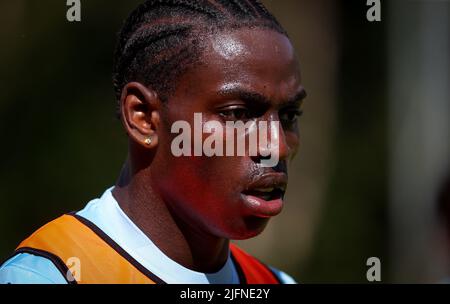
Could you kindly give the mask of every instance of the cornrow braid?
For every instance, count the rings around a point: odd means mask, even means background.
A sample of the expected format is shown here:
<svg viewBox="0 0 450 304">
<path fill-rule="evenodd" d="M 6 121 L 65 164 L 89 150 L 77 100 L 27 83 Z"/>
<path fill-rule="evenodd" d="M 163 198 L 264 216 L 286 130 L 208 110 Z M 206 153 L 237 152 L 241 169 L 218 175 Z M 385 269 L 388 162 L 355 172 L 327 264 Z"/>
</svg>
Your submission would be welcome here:
<svg viewBox="0 0 450 304">
<path fill-rule="evenodd" d="M 178 0 L 155 0 L 151 1 L 147 1 L 142 4 L 135 9 L 130 15 L 127 19 L 122 29 L 121 36 L 124 40 L 128 39 L 126 33 L 133 32 L 144 22 L 149 21 L 148 14 L 157 9 L 162 7 L 169 8 L 160 15 L 170 13 L 170 9 L 183 9 L 198 13 L 199 14 L 209 16 L 216 19 L 221 17 L 217 15 L 217 11 L 212 10 L 204 5 L 208 1 L 200 1 Z M 154 16 L 156 20 L 160 16 Z"/>
<path fill-rule="evenodd" d="M 285 31 L 272 14 L 271 15 L 259 0 L 148 0 L 137 7 L 125 21 L 118 35 L 118 40 L 114 54 L 113 83 L 117 101 L 119 101 L 123 87 L 129 82 L 138 81 L 154 89 L 162 101 L 167 101 L 175 86 L 179 76 L 199 62 L 203 48 L 202 39 L 217 30 L 229 30 L 241 27 L 252 26 L 269 28 L 287 36 Z"/>
<path fill-rule="evenodd" d="M 117 74 L 114 80 L 117 84 L 115 87 L 117 96 L 120 96 L 122 87 L 121 86 L 122 83 L 126 83 L 133 80 L 131 78 L 140 76 L 137 74 L 140 64 L 147 64 L 154 60 L 154 58 L 160 57 L 164 57 L 164 52 L 168 53 L 185 38 L 190 27 L 189 25 L 167 24 L 169 25 L 158 25 L 148 28 L 144 28 L 138 31 L 127 41 L 123 47 L 123 55 L 119 57 L 116 63 L 116 67 L 117 71 L 123 71 L 128 70 L 129 72 L 121 75 Z M 152 55 L 146 59 L 145 54 Z"/>
<path fill-rule="evenodd" d="M 217 0 L 217 1 L 221 6 L 225 8 L 230 12 L 232 12 L 235 16 L 237 15 L 242 17 L 246 17 L 254 19 L 256 17 L 255 10 L 251 9 L 253 8 L 247 1 L 235 0 Z"/>
<path fill-rule="evenodd" d="M 261 14 L 261 17 L 265 17 L 266 18 L 275 24 L 277 27 L 282 29 L 282 27 L 280 23 L 278 21 L 267 9 L 260 0 L 249 0 L 247 1 L 251 1 L 254 6 L 258 8 L 258 10 Z M 283 29 L 284 34 L 287 36 L 287 32 Z"/>
</svg>

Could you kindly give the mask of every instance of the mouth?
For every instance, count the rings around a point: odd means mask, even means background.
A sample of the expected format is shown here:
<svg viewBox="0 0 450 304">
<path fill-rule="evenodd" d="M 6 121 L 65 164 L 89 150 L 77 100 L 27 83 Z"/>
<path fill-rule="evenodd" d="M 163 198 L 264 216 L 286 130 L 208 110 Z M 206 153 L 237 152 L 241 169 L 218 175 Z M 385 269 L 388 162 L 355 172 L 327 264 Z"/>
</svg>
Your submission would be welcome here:
<svg viewBox="0 0 450 304">
<path fill-rule="evenodd" d="M 271 201 L 277 199 L 283 199 L 284 197 L 285 189 L 281 187 L 269 187 L 265 188 L 258 188 L 250 190 L 244 191 L 242 192 L 244 195 L 256 197 L 261 199 L 262 200 L 267 201 Z"/>
<path fill-rule="evenodd" d="M 261 175 L 259 178 L 247 186 L 247 187 L 241 194 L 243 198 L 244 205 L 250 214 L 254 216 L 266 218 L 274 216 L 280 213 L 283 207 L 283 201 L 287 183 L 287 177 L 285 174 L 277 173 Z"/>
</svg>

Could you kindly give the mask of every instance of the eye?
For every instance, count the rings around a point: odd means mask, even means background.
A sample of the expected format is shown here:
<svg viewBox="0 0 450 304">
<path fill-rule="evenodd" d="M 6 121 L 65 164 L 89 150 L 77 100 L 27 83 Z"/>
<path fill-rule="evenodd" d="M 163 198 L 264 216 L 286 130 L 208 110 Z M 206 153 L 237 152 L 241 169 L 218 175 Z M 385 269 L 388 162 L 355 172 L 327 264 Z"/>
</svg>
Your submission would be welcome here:
<svg viewBox="0 0 450 304">
<path fill-rule="evenodd" d="M 289 109 L 282 111 L 280 114 L 280 121 L 284 124 L 294 124 L 303 113 L 304 112 L 298 109 Z"/>
<path fill-rule="evenodd" d="M 244 107 L 232 107 L 220 110 L 219 115 L 225 119 L 230 121 L 245 120 L 250 119 L 252 115 L 248 109 Z"/>
</svg>

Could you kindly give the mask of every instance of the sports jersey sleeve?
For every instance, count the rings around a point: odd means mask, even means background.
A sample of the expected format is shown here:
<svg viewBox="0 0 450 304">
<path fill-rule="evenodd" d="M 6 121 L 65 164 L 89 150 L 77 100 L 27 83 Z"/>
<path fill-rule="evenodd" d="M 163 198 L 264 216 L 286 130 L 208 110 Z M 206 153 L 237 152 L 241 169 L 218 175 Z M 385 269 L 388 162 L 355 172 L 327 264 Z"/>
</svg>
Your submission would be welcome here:
<svg viewBox="0 0 450 304">
<path fill-rule="evenodd" d="M 281 282 L 281 283 L 286 284 L 298 284 L 293 278 L 284 272 L 276 268 L 270 266 L 270 268 L 275 274 Z"/>
<path fill-rule="evenodd" d="M 7 260 L 4 264 L 0 266 L 0 284 L 67 284 L 67 282 L 61 273 L 51 261 L 46 258 L 26 253 L 20 253 Z"/>
</svg>

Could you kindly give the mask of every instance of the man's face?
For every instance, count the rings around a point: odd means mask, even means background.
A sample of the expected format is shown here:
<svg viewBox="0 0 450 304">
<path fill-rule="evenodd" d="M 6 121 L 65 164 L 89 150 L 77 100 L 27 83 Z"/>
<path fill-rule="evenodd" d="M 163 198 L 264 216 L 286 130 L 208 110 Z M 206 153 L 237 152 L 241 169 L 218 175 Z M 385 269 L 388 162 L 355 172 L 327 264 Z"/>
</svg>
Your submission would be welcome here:
<svg viewBox="0 0 450 304">
<path fill-rule="evenodd" d="M 282 209 L 284 192 L 287 181 L 287 162 L 295 154 L 299 141 L 299 134 L 296 116 L 300 110 L 302 96 L 304 92 L 301 84 L 299 67 L 290 41 L 283 35 L 269 29 L 239 29 L 229 33 L 221 33 L 209 39 L 201 59 L 201 64 L 187 72 L 182 77 L 162 113 L 162 124 L 158 130 L 159 146 L 152 166 L 153 188 L 157 190 L 178 220 L 201 232 L 231 239 L 243 239 L 255 236 L 263 230 L 270 217 L 279 213 Z M 171 133 L 171 125 L 179 120 L 187 121 L 194 129 L 194 113 L 202 113 L 202 124 L 212 121 L 219 121 L 225 127 L 225 122 L 238 120 L 260 122 L 279 122 L 280 129 L 277 133 L 279 140 L 278 152 L 279 162 L 275 167 L 261 167 L 261 156 L 187 156 L 175 157 L 171 150 L 171 142 L 178 134 Z M 211 134 L 203 134 L 203 140 Z"/>
</svg>

